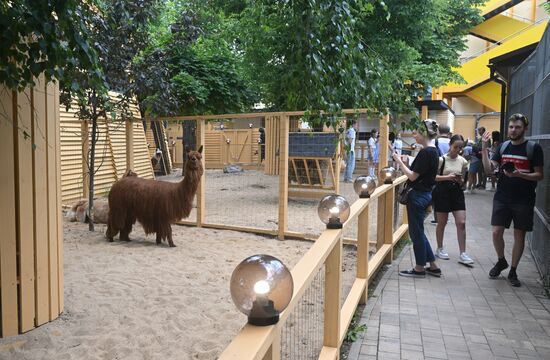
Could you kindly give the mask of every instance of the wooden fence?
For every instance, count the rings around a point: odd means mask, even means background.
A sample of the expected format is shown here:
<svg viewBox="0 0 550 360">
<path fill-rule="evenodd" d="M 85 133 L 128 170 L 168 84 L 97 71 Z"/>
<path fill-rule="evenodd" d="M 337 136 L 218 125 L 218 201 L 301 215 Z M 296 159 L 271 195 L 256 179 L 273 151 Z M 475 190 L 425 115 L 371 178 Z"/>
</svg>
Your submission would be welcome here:
<svg viewBox="0 0 550 360">
<path fill-rule="evenodd" d="M 96 163 L 95 187 L 94 191 L 96 195 L 103 195 L 107 194 L 113 183 L 122 177 L 128 168 L 132 168 L 140 177 L 154 179 L 145 132 L 141 121 L 133 121 L 131 127 L 121 121 L 107 120 L 101 117 L 98 121 L 99 138 L 96 147 Z M 60 149 L 61 155 L 61 175 L 62 203 L 67 205 L 80 198 L 86 198 L 88 193 L 87 162 L 89 154 L 91 131 L 91 124 L 81 120 L 76 116 L 76 108 L 67 109 L 61 104 L 59 122 L 61 137 Z M 135 117 L 139 119 L 140 114 L 136 104 L 130 108 Z M 152 147 L 154 152 L 156 148 L 153 141 Z"/>
<path fill-rule="evenodd" d="M 250 360 L 254 359 L 275 360 L 280 359 L 281 349 L 281 332 L 286 320 L 293 312 L 323 266 L 325 270 L 324 302 L 323 345 L 318 359 L 337 359 L 348 328 L 358 305 L 366 303 L 368 292 L 368 283 L 382 264 L 392 263 L 394 245 L 408 232 L 408 223 L 405 212 L 402 224 L 393 232 L 394 214 L 393 210 L 396 186 L 406 181 L 406 176 L 402 176 L 391 185 L 383 185 L 377 188 L 369 199 L 358 199 L 351 207 L 350 217 L 344 224 L 342 229 L 324 231 L 313 245 L 291 271 L 294 282 L 294 292 L 288 307 L 280 316 L 279 322 L 273 326 L 260 327 L 247 324 L 219 357 L 219 360 Z M 342 266 L 343 236 L 345 229 L 356 219 L 358 220 L 357 257 L 357 267 L 355 281 L 341 308 L 340 303 L 342 287 Z M 377 247 L 377 251 L 369 260 L 369 203 L 378 200 L 378 215 L 382 214 L 383 226 L 377 229 L 383 240 Z"/>
<path fill-rule="evenodd" d="M 214 224 L 205 222 L 205 215 L 207 210 L 205 206 L 205 185 L 203 176 L 197 192 L 197 197 L 203 201 L 197 203 L 197 219 L 193 221 L 180 221 L 179 224 L 256 233 L 274 235 L 281 239 L 286 237 L 301 238 L 311 240 L 308 234 L 288 230 L 289 163 L 289 136 L 290 118 L 304 115 L 304 111 L 296 111 L 292 112 L 253 113 L 243 114 L 204 115 L 192 116 L 181 116 L 168 118 L 154 119 L 150 118 L 146 121 L 165 121 L 169 123 L 174 123 L 184 121 L 197 121 L 197 147 L 206 144 L 206 120 L 264 118 L 266 122 L 265 173 L 271 175 L 277 175 L 279 180 L 278 215 L 277 230 L 240 226 L 229 226 L 225 224 Z M 380 164 L 387 164 L 388 130 L 389 115 L 380 117 Z M 347 109 L 342 111 L 343 115 L 352 114 L 362 114 L 367 113 L 368 109 Z M 208 147 L 205 146 L 203 160 L 208 157 Z M 334 164 L 340 164 L 341 156 L 339 152 Z"/>
<path fill-rule="evenodd" d="M 4 337 L 23 333 L 58 317 L 63 310 L 63 239 L 61 210 L 60 143 L 59 120 L 59 89 L 55 83 L 46 84 L 40 76 L 36 86 L 19 93 L 0 87 L 0 157 L 3 169 L 0 173 L 0 227 L 2 233 L 0 241 L 0 335 Z"/>
</svg>

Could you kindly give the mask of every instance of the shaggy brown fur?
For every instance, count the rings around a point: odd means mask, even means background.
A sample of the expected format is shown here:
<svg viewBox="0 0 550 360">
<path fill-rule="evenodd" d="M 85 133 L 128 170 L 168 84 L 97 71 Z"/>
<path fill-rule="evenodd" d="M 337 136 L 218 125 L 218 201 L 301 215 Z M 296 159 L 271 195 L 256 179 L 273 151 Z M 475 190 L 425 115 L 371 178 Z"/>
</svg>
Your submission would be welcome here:
<svg viewBox="0 0 550 360">
<path fill-rule="evenodd" d="M 173 183 L 144 179 L 134 176 L 126 176 L 114 184 L 109 194 L 109 218 L 106 236 L 111 243 L 114 237 L 120 232 L 120 240 L 129 241 L 129 235 L 136 220 L 140 222 L 146 234 L 156 233 L 156 241 L 158 245 L 166 238 L 170 247 L 174 247 L 172 236 L 171 224 L 178 220 L 188 217 L 192 208 L 192 203 L 198 187 L 200 179 L 204 172 L 202 164 L 202 145 L 198 151 L 188 151 L 187 160 L 184 171 L 184 179 L 178 183 Z"/>
</svg>

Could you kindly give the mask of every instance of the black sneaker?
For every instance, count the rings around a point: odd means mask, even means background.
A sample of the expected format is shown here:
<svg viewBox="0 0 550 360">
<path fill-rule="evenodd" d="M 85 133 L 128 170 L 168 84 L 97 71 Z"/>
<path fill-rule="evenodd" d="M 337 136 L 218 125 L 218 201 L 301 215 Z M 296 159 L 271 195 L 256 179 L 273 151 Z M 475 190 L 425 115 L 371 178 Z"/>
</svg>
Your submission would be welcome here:
<svg viewBox="0 0 550 360">
<path fill-rule="evenodd" d="M 521 285 L 521 283 L 518 278 L 517 274 L 511 275 L 509 273 L 508 278 L 508 279 L 510 283 L 513 287 L 520 287 Z"/>
<path fill-rule="evenodd" d="M 442 273 L 441 269 L 440 268 L 434 269 L 430 268 L 432 267 L 427 267 L 426 269 L 425 267 L 425 272 L 430 275 L 437 277 L 441 277 Z"/>
<path fill-rule="evenodd" d="M 424 278 L 426 274 L 426 271 L 417 271 L 413 268 L 414 269 L 404 270 L 399 272 L 399 274 L 400 276 L 409 277 Z"/>
<path fill-rule="evenodd" d="M 497 278 L 501 273 L 504 270 L 509 266 L 505 258 L 501 260 L 499 259 L 492 269 L 490 270 L 489 275 L 490 278 Z"/>
</svg>

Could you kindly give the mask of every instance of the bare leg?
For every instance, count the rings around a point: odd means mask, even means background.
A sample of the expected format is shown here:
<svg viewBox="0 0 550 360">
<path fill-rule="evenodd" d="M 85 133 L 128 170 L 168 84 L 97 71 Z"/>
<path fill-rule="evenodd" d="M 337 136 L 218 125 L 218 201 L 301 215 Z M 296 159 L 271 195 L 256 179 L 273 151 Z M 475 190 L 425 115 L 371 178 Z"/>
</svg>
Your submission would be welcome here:
<svg viewBox="0 0 550 360">
<path fill-rule="evenodd" d="M 466 211 L 462 210 L 458 211 L 454 211 L 453 213 L 455 220 L 457 231 L 457 238 L 458 240 L 460 253 L 462 253 L 466 251 L 466 231 L 465 227 L 466 215 Z"/>
<path fill-rule="evenodd" d="M 443 247 L 443 242 L 444 232 L 446 225 L 448 221 L 448 213 L 441 212 L 437 212 L 436 215 L 437 219 L 436 234 L 437 245 L 438 249 Z"/>
<path fill-rule="evenodd" d="M 471 172 L 469 172 L 468 175 L 468 182 L 467 189 L 470 190 L 473 188 L 475 189 L 476 183 L 476 177 L 477 173 Z"/>
<path fill-rule="evenodd" d="M 518 266 L 520 260 L 524 250 L 526 231 L 517 229 L 514 229 L 514 242 L 512 254 L 512 267 L 515 268 Z"/>
<path fill-rule="evenodd" d="M 503 238 L 503 235 L 505 228 L 504 226 L 493 226 L 492 232 L 493 240 L 493 244 L 496 252 L 499 259 L 504 258 L 504 252 L 505 246 Z"/>
</svg>

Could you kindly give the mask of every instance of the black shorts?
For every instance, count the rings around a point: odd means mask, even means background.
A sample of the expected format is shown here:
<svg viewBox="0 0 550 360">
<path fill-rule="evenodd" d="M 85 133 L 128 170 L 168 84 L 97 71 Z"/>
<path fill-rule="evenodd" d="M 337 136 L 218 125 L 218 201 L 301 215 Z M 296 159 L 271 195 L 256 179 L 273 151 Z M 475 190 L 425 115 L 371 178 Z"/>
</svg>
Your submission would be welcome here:
<svg viewBox="0 0 550 360">
<path fill-rule="evenodd" d="M 510 204 L 494 199 L 493 202 L 493 207 L 491 221 L 491 225 L 496 226 L 503 226 L 508 229 L 513 221 L 515 229 L 527 231 L 532 231 L 533 227 L 534 208 L 534 204 L 529 203 L 525 204 Z"/>
<path fill-rule="evenodd" d="M 434 211 L 437 212 L 447 213 L 462 210 L 466 210 L 465 204 L 465 200 L 463 191 L 460 186 L 456 183 L 452 182 L 438 182 L 435 187 L 432 193 L 432 197 L 434 206 Z"/>
</svg>

